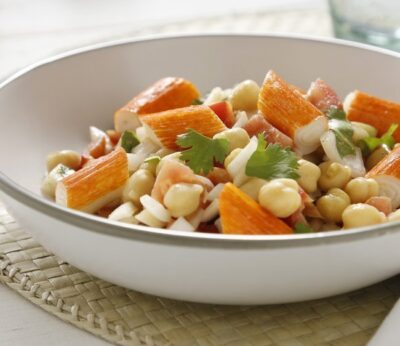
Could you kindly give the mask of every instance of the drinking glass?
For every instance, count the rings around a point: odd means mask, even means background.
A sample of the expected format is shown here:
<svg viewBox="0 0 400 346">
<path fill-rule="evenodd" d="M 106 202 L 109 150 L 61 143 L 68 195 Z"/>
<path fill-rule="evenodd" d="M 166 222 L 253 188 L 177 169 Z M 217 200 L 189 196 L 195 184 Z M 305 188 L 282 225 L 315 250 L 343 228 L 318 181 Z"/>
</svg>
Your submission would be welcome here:
<svg viewBox="0 0 400 346">
<path fill-rule="evenodd" d="M 336 37 L 362 42 L 400 51 L 400 0 L 329 0 L 330 9 L 335 33 Z"/>
</svg>

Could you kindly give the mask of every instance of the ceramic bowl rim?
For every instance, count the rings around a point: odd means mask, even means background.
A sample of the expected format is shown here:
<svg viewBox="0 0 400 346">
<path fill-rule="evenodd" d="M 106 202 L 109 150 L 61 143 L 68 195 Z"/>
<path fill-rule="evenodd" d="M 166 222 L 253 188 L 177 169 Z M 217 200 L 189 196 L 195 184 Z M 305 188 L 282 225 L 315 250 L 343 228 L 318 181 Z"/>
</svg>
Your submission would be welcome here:
<svg viewBox="0 0 400 346">
<path fill-rule="evenodd" d="M 179 246 L 190 246 L 199 247 L 247 249 L 260 248 L 281 248 L 319 245 L 319 244 L 355 241 L 373 236 L 379 236 L 400 230 L 400 222 L 387 223 L 381 225 L 358 228 L 346 231 L 333 231 L 308 234 L 278 235 L 229 235 L 192 232 L 173 231 L 150 227 L 124 224 L 66 208 L 49 201 L 14 182 L 2 172 L 0 172 L 0 190 L 17 201 L 36 211 L 78 227 L 83 231 L 96 232 L 103 235 L 134 240 Z M 117 46 L 147 43 L 152 41 L 209 38 L 258 38 L 309 41 L 319 44 L 346 46 L 351 48 L 370 51 L 400 59 L 400 53 L 369 45 L 332 38 L 318 38 L 306 35 L 288 34 L 247 34 L 209 33 L 205 34 L 163 35 L 130 39 L 115 40 L 108 42 L 96 44 L 68 51 L 40 61 L 26 67 L 15 73 L 0 84 L 0 92 L 15 80 L 31 71 L 54 63 L 58 61 L 96 50 L 109 49 Z"/>
</svg>

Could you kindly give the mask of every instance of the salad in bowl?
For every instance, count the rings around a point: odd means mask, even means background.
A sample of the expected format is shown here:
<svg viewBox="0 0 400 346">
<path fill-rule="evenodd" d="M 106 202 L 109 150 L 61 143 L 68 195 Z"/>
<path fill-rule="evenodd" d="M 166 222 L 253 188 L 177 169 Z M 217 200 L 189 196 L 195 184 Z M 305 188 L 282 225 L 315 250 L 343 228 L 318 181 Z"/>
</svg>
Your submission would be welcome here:
<svg viewBox="0 0 400 346">
<path fill-rule="evenodd" d="M 167 77 L 156 82 L 114 113 L 114 129 L 90 128 L 90 142 L 82 153 L 66 150 L 50 153 L 47 158 L 47 173 L 42 184 L 42 192 L 61 205 L 133 225 L 138 224 L 170 230 L 231 234 L 281 234 L 306 233 L 353 228 L 400 220 L 400 134 L 400 105 L 357 90 L 349 94 L 342 102 L 332 87 L 321 79 L 314 80 L 307 91 L 296 87 L 271 70 L 267 73 L 261 86 L 252 80 L 246 80 L 228 89 L 216 87 L 203 97 L 192 82 L 179 77 Z"/>
</svg>

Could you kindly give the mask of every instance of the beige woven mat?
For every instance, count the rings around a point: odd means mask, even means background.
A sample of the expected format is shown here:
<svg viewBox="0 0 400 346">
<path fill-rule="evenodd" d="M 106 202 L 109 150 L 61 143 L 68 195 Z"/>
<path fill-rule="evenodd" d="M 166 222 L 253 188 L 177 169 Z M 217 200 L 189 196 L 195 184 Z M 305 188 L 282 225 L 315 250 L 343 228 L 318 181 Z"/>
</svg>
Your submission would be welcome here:
<svg viewBox="0 0 400 346">
<path fill-rule="evenodd" d="M 67 322 L 116 344 L 125 345 L 202 345 L 281 345 L 289 346 L 312 345 L 365 345 L 400 295 L 400 276 L 361 290 L 329 298 L 294 304 L 252 307 L 217 306 L 182 302 L 159 298 L 123 288 L 96 278 L 73 267 L 47 251 L 19 227 L 3 207 L 0 207 L 0 280 L 36 305 Z"/>
<path fill-rule="evenodd" d="M 122 345 L 244 345 L 284 345 L 288 346 L 309 345 L 364 345 L 398 298 L 400 293 L 400 276 L 362 290 L 330 298 L 301 303 L 275 306 L 249 307 L 215 306 L 187 303 L 158 298 L 122 288 L 96 278 L 73 267 L 47 251 L 19 227 L 0 205 L 0 280 L 33 303 L 65 321 L 114 343 Z M 292 32 L 330 36 L 330 26 L 327 13 L 320 11 L 290 11 L 271 13 L 253 13 L 200 20 L 138 30 L 122 27 L 115 35 L 102 33 L 93 36 L 91 32 L 82 38 L 74 37 L 63 41 L 62 47 L 55 42 L 46 53 L 51 54 L 67 49 L 94 42 L 119 37 L 166 33 L 227 31 L 232 32 Z M 10 66 L 15 57 L 9 56 L 4 66 Z M 31 62 L 21 60 L 20 64 Z"/>
</svg>

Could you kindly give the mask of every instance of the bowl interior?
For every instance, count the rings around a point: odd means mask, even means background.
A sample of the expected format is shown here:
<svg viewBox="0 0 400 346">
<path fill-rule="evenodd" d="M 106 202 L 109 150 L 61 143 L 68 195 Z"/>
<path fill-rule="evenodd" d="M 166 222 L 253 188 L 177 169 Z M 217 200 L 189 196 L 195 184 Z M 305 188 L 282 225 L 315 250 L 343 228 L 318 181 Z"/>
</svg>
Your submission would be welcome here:
<svg viewBox="0 0 400 346">
<path fill-rule="evenodd" d="M 5 85 L 0 91 L 0 115 L 3 132 L 0 138 L 0 170 L 18 184 L 40 195 L 40 183 L 44 172 L 46 155 L 51 151 L 63 149 L 83 150 L 88 140 L 88 126 L 93 125 L 104 129 L 111 128 L 114 111 L 137 93 L 157 79 L 167 76 L 181 76 L 193 81 L 204 94 L 215 86 L 229 87 L 244 79 L 253 79 L 260 83 L 268 70 L 273 69 L 294 84 L 306 89 L 312 80 L 320 76 L 333 86 L 342 97 L 356 88 L 392 100 L 400 100 L 400 89 L 397 84 L 400 70 L 400 60 L 398 56 L 341 44 L 285 37 L 251 36 L 197 36 L 193 37 L 167 38 L 127 43 L 83 52 L 41 66 Z"/>
</svg>

